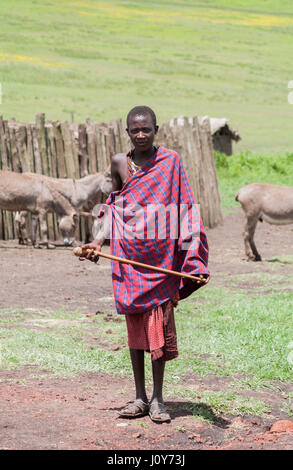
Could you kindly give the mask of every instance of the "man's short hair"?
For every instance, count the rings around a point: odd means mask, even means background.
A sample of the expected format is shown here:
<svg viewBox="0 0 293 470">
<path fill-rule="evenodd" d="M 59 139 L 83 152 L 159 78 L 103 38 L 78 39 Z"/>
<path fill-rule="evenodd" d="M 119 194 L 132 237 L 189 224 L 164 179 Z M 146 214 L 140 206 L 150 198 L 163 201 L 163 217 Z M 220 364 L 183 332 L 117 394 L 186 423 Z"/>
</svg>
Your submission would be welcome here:
<svg viewBox="0 0 293 470">
<path fill-rule="evenodd" d="M 127 116 L 126 122 L 128 128 L 130 117 L 138 115 L 144 115 L 142 116 L 150 115 L 154 126 L 155 128 L 157 124 L 156 117 L 156 116 L 154 112 L 150 107 L 146 106 L 136 106 L 130 110 Z"/>
</svg>

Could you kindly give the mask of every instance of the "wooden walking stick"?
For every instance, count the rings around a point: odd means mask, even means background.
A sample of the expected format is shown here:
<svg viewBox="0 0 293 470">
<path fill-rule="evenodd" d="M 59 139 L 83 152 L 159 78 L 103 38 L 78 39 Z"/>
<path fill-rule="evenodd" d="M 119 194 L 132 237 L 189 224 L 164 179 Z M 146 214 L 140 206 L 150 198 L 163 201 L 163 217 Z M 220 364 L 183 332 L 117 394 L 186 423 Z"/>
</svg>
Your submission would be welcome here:
<svg viewBox="0 0 293 470">
<path fill-rule="evenodd" d="M 204 282 L 204 280 L 198 277 L 183 273 L 154 266 L 123 258 L 117 257 L 116 256 L 104 253 L 94 250 L 88 248 L 76 247 L 73 251 L 74 255 L 80 257 L 85 257 L 91 252 L 96 255 L 112 260 L 117 261 L 121 263 L 128 264 L 148 269 L 155 271 L 177 276 L 188 278 L 194 281 Z"/>
</svg>

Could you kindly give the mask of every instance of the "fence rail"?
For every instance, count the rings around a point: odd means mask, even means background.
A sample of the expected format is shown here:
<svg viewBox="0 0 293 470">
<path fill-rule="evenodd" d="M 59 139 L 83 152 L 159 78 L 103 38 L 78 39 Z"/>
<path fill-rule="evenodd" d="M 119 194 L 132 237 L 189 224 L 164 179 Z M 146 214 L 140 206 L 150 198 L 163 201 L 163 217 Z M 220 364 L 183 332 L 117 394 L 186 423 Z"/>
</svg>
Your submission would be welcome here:
<svg viewBox="0 0 293 470">
<path fill-rule="evenodd" d="M 59 178 L 71 178 L 76 179 L 100 171 L 104 171 L 109 165 L 112 157 L 115 153 L 126 152 L 130 147 L 130 141 L 120 119 L 113 120 L 108 123 L 97 123 L 90 120 L 80 124 L 64 122 L 45 122 L 45 113 L 37 113 L 35 123 L 20 122 L 13 120 L 4 120 L 0 115 L 0 169 L 21 172 L 33 172 Z M 200 124 L 196 116 L 192 119 L 184 118 L 184 124 L 178 124 L 176 119 L 161 126 L 156 138 L 156 143 L 168 148 L 178 151 L 181 157 L 192 187 L 196 200 L 200 205 L 201 214 L 205 225 L 212 227 L 221 222 L 222 218 L 211 131 L 208 119 Z M 16 239 L 17 235 L 13 212 L 0 210 L 0 239 Z M 56 240 L 60 238 L 56 214 L 48 214 L 47 219 L 49 240 Z M 85 220 L 81 217 L 78 238 L 84 240 L 85 228 Z"/>
</svg>

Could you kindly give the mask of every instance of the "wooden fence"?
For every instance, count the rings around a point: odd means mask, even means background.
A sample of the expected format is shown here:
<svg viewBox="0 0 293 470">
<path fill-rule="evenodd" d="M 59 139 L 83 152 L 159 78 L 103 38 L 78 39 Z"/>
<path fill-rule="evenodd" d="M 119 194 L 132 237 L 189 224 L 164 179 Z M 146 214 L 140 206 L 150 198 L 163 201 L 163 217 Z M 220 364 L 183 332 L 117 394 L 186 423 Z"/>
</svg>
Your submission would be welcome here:
<svg viewBox="0 0 293 470">
<path fill-rule="evenodd" d="M 204 225 L 210 228 L 215 226 L 222 221 L 222 215 L 218 182 L 214 154 L 210 123 L 209 119 L 204 119 L 201 123 L 197 117 L 187 118 L 188 117 L 174 118 L 170 123 L 163 124 L 159 129 L 157 138 L 157 142 L 166 147 L 174 150 L 178 152 L 182 160 L 186 171 L 197 203 L 200 204 L 200 210 Z"/>
<path fill-rule="evenodd" d="M 127 151 L 130 147 L 130 141 L 120 119 L 113 120 L 108 123 L 96 123 L 89 120 L 82 124 L 63 122 L 46 122 L 44 113 L 39 113 L 36 117 L 36 123 L 25 123 L 12 120 L 4 120 L 0 115 L 0 169 L 21 172 L 34 172 L 60 178 L 79 178 L 98 171 L 103 171 L 110 165 L 112 154 Z M 196 117 L 191 119 L 184 118 L 184 125 L 178 125 L 175 118 L 172 123 L 163 124 L 160 128 L 156 139 L 156 143 L 175 150 L 180 154 L 196 199 L 199 204 L 204 224 L 210 228 L 222 221 L 220 201 L 210 125 L 208 119 L 200 124 Z M 13 239 L 17 237 L 13 213 L 0 209 L 0 239 Z M 49 240 L 56 240 L 60 238 L 56 214 L 48 214 L 47 219 Z M 77 237 L 84 241 L 85 227 L 85 219 L 81 218 L 79 230 Z"/>
</svg>

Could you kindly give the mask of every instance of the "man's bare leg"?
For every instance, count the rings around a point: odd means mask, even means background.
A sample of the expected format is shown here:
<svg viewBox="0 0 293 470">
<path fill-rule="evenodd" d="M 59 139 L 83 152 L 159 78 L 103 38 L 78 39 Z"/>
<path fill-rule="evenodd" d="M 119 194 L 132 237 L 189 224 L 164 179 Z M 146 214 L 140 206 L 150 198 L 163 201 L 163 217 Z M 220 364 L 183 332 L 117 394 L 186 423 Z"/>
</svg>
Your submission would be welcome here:
<svg viewBox="0 0 293 470">
<path fill-rule="evenodd" d="M 153 394 L 150 403 L 157 402 L 163 403 L 163 394 L 162 396 L 163 383 L 165 366 L 165 362 L 161 357 L 160 359 L 154 360 L 152 362 L 153 384 Z"/>
<path fill-rule="evenodd" d="M 129 404 L 119 412 L 120 417 L 128 418 L 132 418 L 147 415 L 149 410 L 148 399 L 146 394 L 145 385 L 144 360 L 144 350 L 130 349 L 130 356 L 131 358 L 134 377 L 136 390 L 136 398 L 134 402 Z"/>
<path fill-rule="evenodd" d="M 131 358 L 134 377 L 136 390 L 136 399 L 142 399 L 146 404 L 148 401 L 145 388 L 145 382 L 144 359 L 144 350 L 130 349 L 130 356 Z"/>
<path fill-rule="evenodd" d="M 165 360 L 162 358 L 152 361 L 153 384 L 153 394 L 150 403 L 150 416 L 153 421 L 158 422 L 165 422 L 170 421 L 170 417 L 166 410 L 164 406 L 163 399 L 163 392 L 162 394 L 163 386 L 164 375 L 165 365 Z"/>
</svg>

